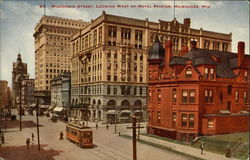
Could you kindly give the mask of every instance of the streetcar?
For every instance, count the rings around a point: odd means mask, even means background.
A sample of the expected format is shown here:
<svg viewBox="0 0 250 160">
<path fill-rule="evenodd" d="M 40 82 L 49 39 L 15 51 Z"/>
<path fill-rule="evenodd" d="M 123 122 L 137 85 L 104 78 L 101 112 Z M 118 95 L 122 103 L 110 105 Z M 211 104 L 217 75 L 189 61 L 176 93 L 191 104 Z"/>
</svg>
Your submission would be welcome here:
<svg viewBox="0 0 250 160">
<path fill-rule="evenodd" d="M 89 127 L 84 126 L 70 123 L 66 126 L 66 135 L 67 139 L 68 139 L 74 143 L 78 144 L 81 148 L 92 148 L 94 147 L 93 140 L 93 132 L 91 128 Z"/>
</svg>

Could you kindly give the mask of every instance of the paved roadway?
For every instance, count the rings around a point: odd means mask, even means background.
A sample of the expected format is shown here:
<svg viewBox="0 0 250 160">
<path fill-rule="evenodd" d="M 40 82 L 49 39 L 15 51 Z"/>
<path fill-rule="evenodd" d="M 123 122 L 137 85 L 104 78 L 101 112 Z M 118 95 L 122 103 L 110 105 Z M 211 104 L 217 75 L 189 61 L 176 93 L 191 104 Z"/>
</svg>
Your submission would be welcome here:
<svg viewBox="0 0 250 160">
<path fill-rule="evenodd" d="M 41 144 L 45 144 L 49 145 L 43 149 L 52 149 L 62 151 L 58 156 L 54 156 L 55 160 L 132 160 L 132 141 L 128 139 L 121 137 L 114 133 L 114 128 L 112 125 L 107 131 L 105 126 L 99 126 L 97 130 L 94 127 L 93 130 L 94 144 L 98 146 L 93 149 L 84 149 L 80 148 L 76 145 L 65 139 L 63 140 L 59 140 L 59 135 L 60 131 L 63 131 L 65 136 L 65 123 L 59 121 L 55 123 L 50 122 L 48 117 L 39 117 L 40 123 L 44 127 L 40 127 L 40 140 Z M 185 160 L 189 158 L 187 158 L 177 154 L 146 145 L 137 143 L 137 151 L 138 160 Z M 37 143 L 36 134 L 36 128 L 25 128 L 20 132 L 18 127 L 14 129 L 10 129 L 10 131 L 5 134 L 7 143 L 5 146 L 16 146 L 25 145 L 26 138 L 31 138 L 32 131 L 35 135 L 35 143 Z M 116 132 L 127 132 L 126 125 L 119 125 Z M 23 120 L 32 120 L 36 122 L 36 116 L 23 116 Z M 89 125 L 96 126 L 93 123 Z"/>
</svg>

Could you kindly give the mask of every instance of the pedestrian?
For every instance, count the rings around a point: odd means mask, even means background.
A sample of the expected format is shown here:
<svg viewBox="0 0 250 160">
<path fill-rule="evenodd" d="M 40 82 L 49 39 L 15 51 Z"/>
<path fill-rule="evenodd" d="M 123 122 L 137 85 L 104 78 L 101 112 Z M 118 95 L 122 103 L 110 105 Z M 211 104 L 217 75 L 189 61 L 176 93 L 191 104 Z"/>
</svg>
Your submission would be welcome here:
<svg viewBox="0 0 250 160">
<path fill-rule="evenodd" d="M 201 154 L 203 154 L 204 148 L 204 143 L 202 141 L 200 146 L 201 152 Z"/>
<path fill-rule="evenodd" d="M 63 138 L 63 132 L 61 131 L 59 135 L 59 140 L 62 140 Z"/>
<path fill-rule="evenodd" d="M 109 126 L 107 123 L 106 128 L 108 131 Z"/>
<path fill-rule="evenodd" d="M 3 133 L 1 136 L 2 145 L 3 144 L 5 143 L 5 138 Z"/>
<path fill-rule="evenodd" d="M 34 133 L 32 131 L 32 143 L 34 140 Z"/>
<path fill-rule="evenodd" d="M 26 141 L 27 149 L 29 149 L 30 139 L 31 138 L 27 138 Z"/>
<path fill-rule="evenodd" d="M 98 124 L 96 124 L 96 129 L 98 129 Z"/>
</svg>

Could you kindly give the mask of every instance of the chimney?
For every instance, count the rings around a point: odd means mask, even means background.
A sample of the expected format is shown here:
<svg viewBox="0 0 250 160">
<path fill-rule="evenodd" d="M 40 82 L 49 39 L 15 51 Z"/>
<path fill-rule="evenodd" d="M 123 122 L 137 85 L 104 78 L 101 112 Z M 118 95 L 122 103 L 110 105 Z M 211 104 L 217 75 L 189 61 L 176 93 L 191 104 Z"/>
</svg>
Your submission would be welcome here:
<svg viewBox="0 0 250 160">
<path fill-rule="evenodd" d="M 170 40 L 171 41 L 167 41 L 165 44 L 165 57 L 164 64 L 165 66 L 163 67 L 167 68 L 169 66 L 172 55 L 172 41 Z"/>
<path fill-rule="evenodd" d="M 241 41 L 239 42 L 238 43 L 238 67 L 241 65 L 244 60 L 245 54 L 245 43 Z"/>
<path fill-rule="evenodd" d="M 184 56 L 188 51 L 188 46 L 182 46 L 180 54 L 180 56 Z"/>
<path fill-rule="evenodd" d="M 190 18 L 185 18 L 183 23 L 185 23 L 183 24 L 189 27 L 190 27 L 191 22 Z"/>
</svg>

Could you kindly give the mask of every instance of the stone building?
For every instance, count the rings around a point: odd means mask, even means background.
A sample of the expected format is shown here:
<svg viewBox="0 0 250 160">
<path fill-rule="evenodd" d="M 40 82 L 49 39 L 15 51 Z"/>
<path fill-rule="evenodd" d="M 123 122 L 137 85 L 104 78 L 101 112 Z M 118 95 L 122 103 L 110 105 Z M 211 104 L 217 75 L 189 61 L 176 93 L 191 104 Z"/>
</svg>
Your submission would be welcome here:
<svg viewBox="0 0 250 160">
<path fill-rule="evenodd" d="M 65 72 L 58 76 L 56 77 L 51 80 L 51 104 L 53 107 L 57 107 L 69 109 L 70 105 L 71 87 L 71 73 L 69 72 Z"/>
<path fill-rule="evenodd" d="M 75 20 L 57 17 L 51 16 L 47 16 L 43 15 L 39 22 L 36 26 L 34 35 L 35 41 L 35 90 L 44 91 L 50 91 L 50 79 L 54 78 L 62 73 L 71 71 L 71 66 L 70 43 L 70 36 L 81 28 L 83 28 L 87 23 L 81 20 Z"/>
<path fill-rule="evenodd" d="M 175 55 L 180 55 L 181 48 L 184 46 L 190 46 L 191 39 L 195 39 L 198 43 L 198 47 L 209 49 L 224 51 L 231 51 L 231 34 L 225 34 L 208 31 L 201 29 L 194 29 L 190 27 L 192 22 L 187 17 L 182 24 L 175 19 L 171 21 L 158 20 L 160 22 L 152 22 L 147 19 L 143 20 L 107 14 L 104 12 L 99 17 L 91 21 L 91 23 L 72 36 L 72 87 L 71 102 L 73 105 L 77 104 L 88 105 L 88 111 L 91 121 L 100 121 L 112 123 L 118 117 L 117 122 L 129 122 L 132 114 L 139 115 L 143 109 L 143 119 L 146 118 L 147 72 L 147 65 L 148 49 L 153 43 L 157 34 L 163 42 L 169 40 L 173 40 L 173 51 Z"/>
<path fill-rule="evenodd" d="M 207 135 L 212 135 L 241 132 L 245 132 L 249 131 L 249 123 L 250 99 L 249 84 L 250 78 L 249 74 L 250 64 L 250 55 L 245 55 L 244 42 L 238 42 L 238 53 L 226 52 L 227 51 L 206 50 L 197 48 L 196 41 L 192 41 L 192 47 L 189 52 L 187 47 L 182 47 L 181 56 L 173 56 L 173 42 L 169 41 L 165 43 L 165 50 L 157 38 L 149 51 L 149 56 L 148 60 L 149 64 L 148 71 L 149 82 L 148 89 L 149 94 L 148 103 L 148 113 L 149 117 L 147 131 L 149 133 L 167 137 L 183 141 L 192 141 L 196 136 Z"/>
<path fill-rule="evenodd" d="M 0 95 L 0 115 L 2 115 L 6 113 L 10 113 L 11 105 L 11 97 L 10 88 L 8 86 L 8 82 L 4 80 L 0 80 L 0 92 L 1 90 Z"/>
<path fill-rule="evenodd" d="M 34 103 L 37 103 L 35 102 L 34 91 L 35 86 L 34 83 L 34 79 L 24 79 L 22 82 L 22 104 L 26 106 L 28 106 Z"/>
<path fill-rule="evenodd" d="M 24 79 L 28 79 L 29 77 L 28 73 L 27 72 L 27 64 L 22 62 L 21 54 L 19 52 L 17 59 L 17 61 L 15 62 L 13 62 L 12 80 L 12 88 L 13 98 L 14 102 L 13 103 L 15 108 L 17 105 L 17 101 L 19 104 L 20 100 L 20 87 L 22 86 L 22 82 Z"/>
</svg>

